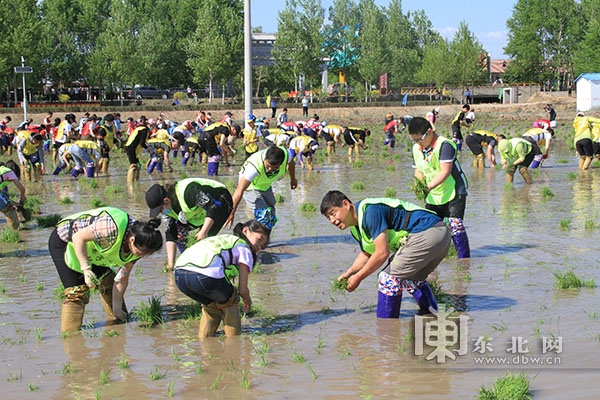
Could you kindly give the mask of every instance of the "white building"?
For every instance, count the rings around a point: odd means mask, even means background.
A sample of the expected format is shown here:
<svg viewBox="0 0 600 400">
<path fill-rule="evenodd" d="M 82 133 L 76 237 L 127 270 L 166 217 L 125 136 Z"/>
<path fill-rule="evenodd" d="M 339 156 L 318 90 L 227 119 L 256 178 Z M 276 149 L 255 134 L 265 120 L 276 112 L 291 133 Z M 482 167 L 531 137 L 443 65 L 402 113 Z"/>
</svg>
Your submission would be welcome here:
<svg viewBox="0 0 600 400">
<path fill-rule="evenodd" d="M 600 106 L 600 73 L 584 73 L 586 74 L 581 74 L 575 79 L 577 98 L 577 111 L 586 111 Z"/>
</svg>

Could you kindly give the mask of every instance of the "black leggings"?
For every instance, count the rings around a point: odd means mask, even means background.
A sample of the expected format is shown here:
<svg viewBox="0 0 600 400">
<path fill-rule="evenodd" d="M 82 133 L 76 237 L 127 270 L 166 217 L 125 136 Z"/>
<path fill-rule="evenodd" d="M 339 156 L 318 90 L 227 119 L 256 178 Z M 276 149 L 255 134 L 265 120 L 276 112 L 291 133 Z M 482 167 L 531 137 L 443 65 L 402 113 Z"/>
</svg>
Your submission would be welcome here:
<svg viewBox="0 0 600 400">
<path fill-rule="evenodd" d="M 533 153 L 534 157 L 542 154 L 541 150 L 537 142 L 533 137 L 529 136 L 524 136 L 523 139 L 527 141 L 532 145 L 532 149 L 531 153 Z"/>
<path fill-rule="evenodd" d="M 61 240 L 57 233 L 56 228 L 50 235 L 48 243 L 50 253 L 62 283 L 65 288 L 85 285 L 84 275 L 81 273 L 69 268 L 65 262 L 64 256 L 67 248 L 67 243 Z M 94 265 L 92 265 L 92 270 L 97 277 L 101 280 L 104 275 L 111 272 L 110 268 Z"/>
<path fill-rule="evenodd" d="M 466 206 L 466 194 L 460 195 L 456 194 L 454 199 L 442 205 L 425 204 L 425 208 L 434 212 L 441 218 L 457 218 L 464 219 L 464 215 Z"/>
<path fill-rule="evenodd" d="M 594 155 L 593 144 L 592 140 L 588 138 L 584 138 L 586 139 L 581 139 L 576 142 L 576 147 L 577 153 L 581 156 L 590 156 L 590 157 Z"/>
<path fill-rule="evenodd" d="M 137 146 L 127 146 L 129 147 L 125 147 L 125 152 L 128 158 L 130 164 L 137 164 L 139 163 L 139 159 L 137 157 L 137 152 L 136 150 Z"/>
</svg>

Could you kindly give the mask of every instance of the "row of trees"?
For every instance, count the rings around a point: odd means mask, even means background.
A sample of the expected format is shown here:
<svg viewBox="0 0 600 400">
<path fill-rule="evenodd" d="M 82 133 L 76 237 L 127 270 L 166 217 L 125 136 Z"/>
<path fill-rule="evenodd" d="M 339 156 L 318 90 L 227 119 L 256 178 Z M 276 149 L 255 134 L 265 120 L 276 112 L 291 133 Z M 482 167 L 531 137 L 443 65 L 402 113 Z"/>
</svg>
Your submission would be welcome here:
<svg viewBox="0 0 600 400">
<path fill-rule="evenodd" d="M 76 81 L 111 90 L 139 84 L 162 87 L 200 86 L 232 80 L 237 87 L 243 87 L 243 1 L 236 0 L 1 0 L 0 9 L 0 89 L 5 90 L 20 86 L 12 68 L 20 64 L 20 57 L 24 56 L 27 64 L 34 67 L 33 81 L 40 87 L 45 80 L 68 85 Z M 379 75 L 388 72 L 390 85 L 395 88 L 424 83 L 468 85 L 484 82 L 486 78 L 481 61 L 484 50 L 464 22 L 451 42 L 437 34 L 423 11 L 403 13 L 401 0 L 391 0 L 387 7 L 379 7 L 371 0 L 335 0 L 327 15 L 320 0 L 286 0 L 285 7 L 279 15 L 274 67 L 254 67 L 257 94 L 275 93 L 292 88 L 302 74 L 310 81 L 320 82 L 319 72 L 324 59 L 330 59 L 330 70 L 335 73 L 340 71 L 353 82 L 364 82 L 365 89 L 377 82 Z"/>
<path fill-rule="evenodd" d="M 600 2 L 596 0 L 519 0 L 514 7 L 512 16 L 507 22 L 509 38 L 505 51 L 513 59 L 506 71 L 505 80 L 509 81 L 542 83 L 549 81 L 564 89 L 581 73 L 598 71 L 600 67 Z"/>
<path fill-rule="evenodd" d="M 319 0 L 286 0 L 285 9 L 279 13 L 276 59 L 278 67 L 296 77 L 301 73 L 312 79 L 318 78 L 319 67 L 324 57 L 330 59 L 329 68 L 334 72 L 340 71 L 352 81 L 364 82 L 365 89 L 377 82 L 380 75 L 388 72 L 390 86 L 396 88 L 409 85 L 433 83 L 440 87 L 446 84 L 463 86 L 484 83 L 487 79 L 484 58 L 485 50 L 463 21 L 453 40 L 446 40 L 436 31 L 423 11 L 403 13 L 401 0 L 391 0 L 387 7 L 379 7 L 371 0 L 335 0 L 329 10 L 329 23 L 325 24 L 325 12 Z"/>
</svg>

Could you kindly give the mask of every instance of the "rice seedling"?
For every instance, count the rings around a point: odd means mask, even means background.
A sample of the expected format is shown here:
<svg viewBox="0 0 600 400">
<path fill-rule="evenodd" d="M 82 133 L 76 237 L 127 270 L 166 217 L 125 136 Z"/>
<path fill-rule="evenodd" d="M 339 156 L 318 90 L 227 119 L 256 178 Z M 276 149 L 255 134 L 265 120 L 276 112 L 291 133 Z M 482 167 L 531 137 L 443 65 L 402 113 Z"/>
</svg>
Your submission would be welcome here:
<svg viewBox="0 0 600 400">
<path fill-rule="evenodd" d="M 317 210 L 315 204 L 310 202 L 305 202 L 301 204 L 300 210 L 304 212 L 314 212 Z"/>
<path fill-rule="evenodd" d="M 457 250 L 453 243 L 451 243 L 447 256 L 444 258 L 448 259 L 452 259 L 457 258 Z"/>
<path fill-rule="evenodd" d="M 260 359 L 257 363 L 257 365 L 261 367 L 265 367 L 269 364 L 266 358 L 267 354 L 269 353 L 270 349 L 266 341 L 263 341 L 261 346 L 259 347 L 255 347 L 253 348 L 254 352 L 258 355 Z"/>
<path fill-rule="evenodd" d="M 61 375 L 67 375 L 67 374 L 76 372 L 76 371 L 69 362 L 66 362 L 61 370 Z"/>
<path fill-rule="evenodd" d="M 396 169 L 395 165 L 389 165 L 387 166 L 386 166 L 385 170 L 389 172 L 394 172 Z"/>
<path fill-rule="evenodd" d="M 386 188 L 384 194 L 385 197 L 394 198 L 397 196 L 397 191 L 391 188 Z"/>
<path fill-rule="evenodd" d="M 504 191 L 510 191 L 514 190 L 514 186 L 513 183 L 507 182 L 506 182 L 503 187 Z"/>
<path fill-rule="evenodd" d="M 560 227 L 563 229 L 570 229 L 571 220 L 568 218 L 564 218 L 560 220 Z"/>
<path fill-rule="evenodd" d="M 184 179 L 188 178 L 188 175 L 184 172 L 183 171 L 180 175 L 180 179 Z"/>
<path fill-rule="evenodd" d="M 305 357 L 301 354 L 294 350 L 292 354 L 291 359 L 293 362 L 300 363 L 304 363 L 307 361 Z"/>
<path fill-rule="evenodd" d="M 173 397 L 175 384 L 176 379 L 174 378 L 172 378 L 167 385 L 167 395 L 170 399 L 171 398 Z"/>
<path fill-rule="evenodd" d="M 20 369 L 19 371 L 11 372 L 9 370 L 9 376 L 6 380 L 10 381 L 22 380 L 22 370 Z"/>
<path fill-rule="evenodd" d="M 103 390 L 100 388 L 95 388 L 94 391 L 94 399 L 96 400 L 100 400 Z"/>
<path fill-rule="evenodd" d="M 275 196 L 276 202 L 277 204 L 281 204 L 285 202 L 285 198 L 284 196 L 280 194 L 276 194 Z"/>
<path fill-rule="evenodd" d="M 542 197 L 547 199 L 555 197 L 554 193 L 546 186 L 542 186 L 541 189 L 541 193 Z"/>
<path fill-rule="evenodd" d="M 341 292 L 346 291 L 348 286 L 348 278 L 343 278 L 342 280 L 338 280 L 336 277 L 333 281 L 332 279 L 331 288 L 332 292 L 340 291 Z"/>
<path fill-rule="evenodd" d="M 594 288 L 597 286 L 594 279 L 590 279 L 586 280 L 580 278 L 575 274 L 573 270 L 570 270 L 565 272 L 559 271 L 553 271 L 554 279 L 554 284 L 557 289 L 575 289 L 584 287 L 587 288 Z"/>
<path fill-rule="evenodd" d="M 60 334 L 62 340 L 67 339 L 69 336 L 69 331 L 62 331 Z"/>
<path fill-rule="evenodd" d="M 31 392 L 37 392 L 37 387 L 36 387 L 34 382 L 29 382 L 28 385 L 28 390 Z"/>
<path fill-rule="evenodd" d="M 250 388 L 249 372 L 247 369 L 243 368 L 240 371 L 241 376 L 240 380 L 240 384 L 243 389 L 247 389 Z"/>
<path fill-rule="evenodd" d="M 106 203 L 102 200 L 96 197 L 91 199 L 90 203 L 93 208 L 97 208 L 106 206 Z"/>
<path fill-rule="evenodd" d="M 70 197 L 66 196 L 62 198 L 57 199 L 60 204 L 73 204 L 74 202 Z"/>
<path fill-rule="evenodd" d="M 577 175 L 571 172 L 570 171 L 567 175 L 568 180 L 575 180 L 577 179 Z"/>
<path fill-rule="evenodd" d="M 413 185 L 411 189 L 414 193 L 417 199 L 423 203 L 424 203 L 427 196 L 428 190 L 427 186 L 424 181 L 421 180 L 414 177 L 414 181 Z"/>
<path fill-rule="evenodd" d="M 40 216 L 35 218 L 37 222 L 38 226 L 38 228 L 44 228 L 55 227 L 62 218 L 62 216 L 58 214 L 48 214 L 50 215 Z"/>
<path fill-rule="evenodd" d="M 391 158 L 395 161 L 399 161 L 401 158 L 402 157 L 398 154 L 396 154 Z"/>
<path fill-rule="evenodd" d="M 202 315 L 202 305 L 201 303 L 193 302 L 195 303 L 186 304 L 183 309 L 181 314 L 182 314 L 183 319 L 187 321 L 196 321 L 201 319 Z"/>
<path fill-rule="evenodd" d="M 6 292 L 6 288 L 4 284 L 0 284 L 0 293 L 3 294 Z"/>
<path fill-rule="evenodd" d="M 121 358 L 118 362 L 119 368 L 122 370 L 129 368 L 129 364 L 127 359 L 126 358 L 125 353 L 122 353 Z"/>
<path fill-rule="evenodd" d="M 355 161 L 353 164 L 353 168 L 362 168 L 363 166 L 363 162 L 361 161 Z"/>
<path fill-rule="evenodd" d="M 197 362 L 195 363 L 194 372 L 198 375 L 203 374 L 204 372 L 201 362 Z"/>
<path fill-rule="evenodd" d="M 154 325 L 156 324 L 160 324 L 164 322 L 162 315 L 161 306 L 161 297 L 157 297 L 153 295 L 149 298 L 147 303 L 141 302 L 137 307 L 132 310 L 132 315 L 137 319 L 145 323 Z"/>
<path fill-rule="evenodd" d="M 110 329 L 104 332 L 105 336 L 110 337 L 114 337 L 119 336 L 119 333 L 117 331 L 113 329 Z"/>
<path fill-rule="evenodd" d="M 354 190 L 364 190 L 365 186 L 363 182 L 357 181 L 356 181 L 352 183 L 351 188 Z"/>
<path fill-rule="evenodd" d="M 506 330 L 507 328 L 506 323 L 505 325 L 504 321 L 500 321 L 500 324 L 487 324 L 495 330 L 497 331 L 501 331 L 501 332 Z"/>
<path fill-rule="evenodd" d="M 477 397 L 477 400 L 500 400 L 504 399 L 519 400 L 530 400 L 532 397 L 529 392 L 529 388 L 531 380 L 526 374 L 513 375 L 510 371 L 504 376 L 496 379 L 493 384 L 489 389 L 482 386 Z"/>
<path fill-rule="evenodd" d="M 495 164 L 494 166 L 494 170 L 496 171 L 500 171 L 502 169 L 502 165 L 500 164 Z"/>
<path fill-rule="evenodd" d="M 99 185 L 97 181 L 93 178 L 88 180 L 88 185 L 89 189 L 97 189 Z"/>
<path fill-rule="evenodd" d="M 171 347 L 171 355 L 174 361 L 177 362 L 181 360 L 179 359 L 181 359 L 179 355 L 175 353 L 175 351 L 173 347 Z"/>
<path fill-rule="evenodd" d="M 472 275 L 470 274 L 465 274 L 463 278 L 464 281 L 468 282 L 472 281 Z"/>
<path fill-rule="evenodd" d="M 438 303 L 442 303 L 449 304 L 452 302 L 451 296 L 443 290 L 442 286 L 441 285 L 437 279 L 436 280 L 432 280 L 428 281 L 428 283 L 430 287 L 432 292 Z"/>
<path fill-rule="evenodd" d="M 44 287 L 45 287 L 43 283 L 38 283 L 36 286 L 36 290 L 39 291 L 43 291 Z"/>
<path fill-rule="evenodd" d="M 560 159 L 556 161 L 558 162 L 556 163 L 563 164 L 567 164 L 569 161 L 565 159 Z"/>
<path fill-rule="evenodd" d="M 34 328 L 34 331 L 36 339 L 38 343 L 41 343 L 42 339 L 42 336 L 43 328 Z"/>
<path fill-rule="evenodd" d="M 110 380 L 110 374 L 111 370 L 110 369 L 106 370 L 104 368 L 104 366 L 103 366 L 100 372 L 99 382 L 102 386 L 103 385 L 107 384 Z"/>
<path fill-rule="evenodd" d="M 62 283 L 60 283 L 59 286 L 52 290 L 52 293 L 54 297 L 60 300 L 62 300 L 65 298 L 64 289 L 65 289 Z"/>
<path fill-rule="evenodd" d="M 149 376 L 153 382 L 163 378 L 167 375 L 168 370 L 161 372 L 157 366 L 154 366 L 151 371 Z"/>
<path fill-rule="evenodd" d="M 0 231 L 0 242 L 5 243 L 17 243 L 21 241 L 20 235 L 18 231 L 7 228 L 5 228 Z"/>
<path fill-rule="evenodd" d="M 214 381 L 210 388 L 212 390 L 216 390 L 218 385 L 224 376 L 224 374 L 222 375 L 217 374 Z"/>
<path fill-rule="evenodd" d="M 21 283 L 25 283 L 27 280 L 26 276 L 22 273 L 18 275 L 18 281 Z"/>
<path fill-rule="evenodd" d="M 317 374 L 315 372 L 312 368 L 310 364 L 310 363 L 307 362 L 306 364 L 308 369 L 309 369 L 310 372 L 313 380 L 315 380 L 317 378 Z"/>
<path fill-rule="evenodd" d="M 33 215 L 40 213 L 40 205 L 43 204 L 43 200 L 37 196 L 28 196 L 23 204 L 23 208 L 25 212 L 25 219 L 30 220 Z"/>
<path fill-rule="evenodd" d="M 106 187 L 103 193 L 108 196 L 120 193 L 124 192 L 123 191 L 122 187 L 117 185 L 111 185 Z"/>
<path fill-rule="evenodd" d="M 596 228 L 597 226 L 595 222 L 595 221 L 590 219 L 585 221 L 585 229 L 588 230 L 592 230 Z"/>
</svg>

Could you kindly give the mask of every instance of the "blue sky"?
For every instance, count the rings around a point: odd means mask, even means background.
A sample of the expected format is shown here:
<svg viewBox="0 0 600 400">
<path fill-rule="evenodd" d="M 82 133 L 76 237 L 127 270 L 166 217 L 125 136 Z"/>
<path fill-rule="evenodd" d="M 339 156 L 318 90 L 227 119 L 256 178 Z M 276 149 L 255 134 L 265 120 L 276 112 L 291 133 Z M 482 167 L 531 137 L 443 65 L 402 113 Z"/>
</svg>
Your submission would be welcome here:
<svg viewBox="0 0 600 400">
<path fill-rule="evenodd" d="M 463 20 L 467 22 L 469 27 L 493 58 L 506 58 L 503 48 L 506 44 L 507 38 L 506 20 L 511 17 L 513 6 L 517 0 L 463 0 L 459 1 L 443 0 L 402 0 L 403 11 L 423 9 L 435 28 L 445 37 L 452 38 L 459 24 Z M 285 0 L 251 0 L 251 17 L 253 26 L 262 26 L 264 32 L 276 32 L 278 12 L 285 6 Z M 327 16 L 329 8 L 334 0 L 321 0 Z M 389 0 L 375 0 L 376 5 L 385 6 L 389 5 Z"/>
</svg>

